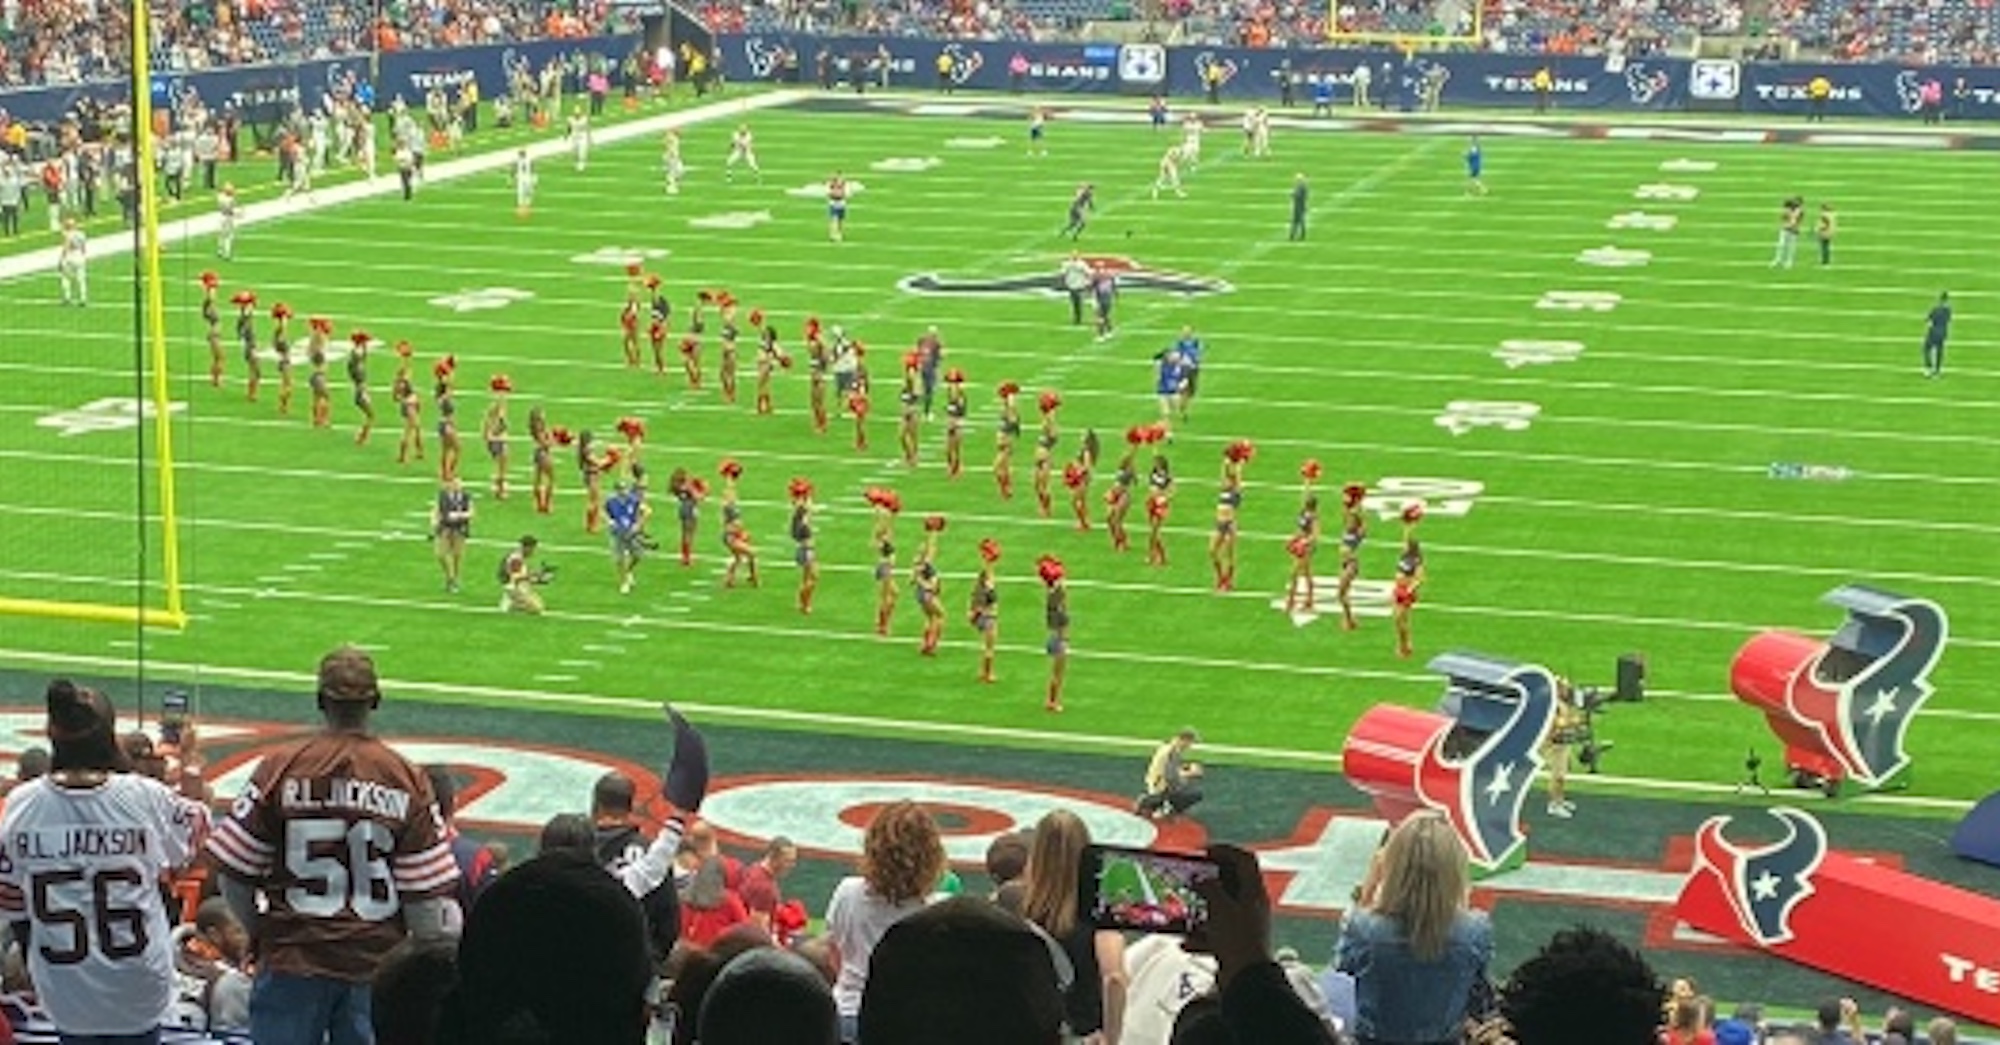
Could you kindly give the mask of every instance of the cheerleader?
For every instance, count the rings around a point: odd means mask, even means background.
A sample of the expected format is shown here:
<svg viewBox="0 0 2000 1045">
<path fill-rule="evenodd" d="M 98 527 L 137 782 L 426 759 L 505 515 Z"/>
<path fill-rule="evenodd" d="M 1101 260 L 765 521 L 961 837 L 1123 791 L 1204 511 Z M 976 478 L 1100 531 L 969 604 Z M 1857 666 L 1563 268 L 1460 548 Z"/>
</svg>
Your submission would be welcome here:
<svg viewBox="0 0 2000 1045">
<path fill-rule="evenodd" d="M 918 387 L 918 369 L 919 359 L 917 353 L 911 352 L 904 356 L 904 381 L 898 398 L 901 410 L 899 430 L 899 443 L 904 464 L 913 469 L 918 465 L 919 429 L 922 418 L 922 397 Z"/>
<path fill-rule="evenodd" d="M 898 583 L 895 573 L 894 521 L 902 506 L 899 495 L 892 490 L 872 487 L 865 492 L 866 499 L 875 510 L 871 540 L 877 551 L 877 562 L 874 573 L 878 588 L 876 634 L 886 637 L 898 594 Z"/>
<path fill-rule="evenodd" d="M 1145 443 L 1149 428 L 1145 426 L 1135 426 L 1126 432 L 1127 449 L 1121 457 L 1115 470 L 1112 485 L 1106 494 L 1107 512 L 1105 522 L 1114 551 L 1129 551 L 1129 537 L 1125 522 L 1132 502 L 1132 490 L 1136 483 L 1135 459 L 1138 447 Z"/>
<path fill-rule="evenodd" d="M 1308 612 L 1314 609 L 1316 595 L 1313 568 L 1313 558 L 1320 535 L 1318 499 L 1314 491 L 1314 484 L 1322 472 L 1319 462 L 1309 459 L 1300 467 L 1304 486 L 1302 505 L 1296 520 L 1296 530 L 1286 547 L 1292 559 L 1292 569 L 1286 597 L 1286 612 L 1290 613 L 1301 607 Z"/>
<path fill-rule="evenodd" d="M 846 405 L 855 422 L 855 450 L 864 451 L 868 448 L 866 423 L 870 408 L 869 383 L 865 368 L 859 368 L 855 371 Z M 853 344 L 857 356 L 863 351 L 863 347 L 858 341 Z"/>
<path fill-rule="evenodd" d="M 1064 466 L 1063 482 L 1070 493 L 1072 509 L 1076 519 L 1078 530 L 1087 532 L 1091 527 L 1088 519 L 1089 503 L 1089 486 L 1091 478 L 1091 471 L 1081 458 Z"/>
<path fill-rule="evenodd" d="M 1254 453 L 1254 446 L 1248 440 L 1238 440 L 1225 447 L 1214 532 L 1210 542 L 1210 556 L 1216 579 L 1216 590 L 1223 593 L 1232 590 L 1237 558 L 1238 516 L 1243 494 L 1243 469 Z"/>
<path fill-rule="evenodd" d="M 1038 562 L 1037 571 L 1047 589 L 1045 605 L 1046 624 L 1049 632 L 1046 650 L 1051 659 L 1051 671 L 1044 708 L 1050 712 L 1059 713 L 1063 710 L 1061 695 L 1067 666 L 1069 615 L 1067 609 L 1067 590 L 1064 581 L 1065 570 L 1059 559 L 1045 554 Z"/>
<path fill-rule="evenodd" d="M 1170 509 L 1173 490 L 1173 480 L 1169 463 L 1157 444 L 1149 475 L 1149 494 L 1146 505 L 1149 529 L 1148 564 L 1156 566 L 1166 566 L 1168 561 L 1163 539 L 1163 533 Z M 1149 431 L 1148 442 L 1156 444 L 1166 436 L 1165 425 L 1155 423 Z"/>
<path fill-rule="evenodd" d="M 930 515 L 924 521 L 925 539 L 914 564 L 911 583 L 915 598 L 924 616 L 924 624 L 920 650 L 921 655 L 934 656 L 940 639 L 945 617 L 942 599 L 942 580 L 936 565 L 937 541 L 947 522 L 943 515 Z"/>
<path fill-rule="evenodd" d="M 671 305 L 661 287 L 660 277 L 654 274 L 645 276 L 644 285 L 650 297 L 649 312 L 648 337 L 656 373 L 662 375 L 666 372 L 666 345 L 671 314 Z"/>
<path fill-rule="evenodd" d="M 685 469 L 677 468 L 670 477 L 668 491 L 676 502 L 676 512 L 680 530 L 680 545 L 681 565 L 687 567 L 692 565 L 693 546 L 698 529 L 699 513 L 699 503 L 707 494 L 707 485 L 704 479 L 689 476 Z"/>
<path fill-rule="evenodd" d="M 532 492 L 535 509 L 538 514 L 551 514 L 555 483 L 554 453 L 556 444 L 568 445 L 567 432 L 561 429 L 552 429 L 541 406 L 537 405 L 529 410 L 528 429 L 532 446 Z"/>
<path fill-rule="evenodd" d="M 1081 441 L 1077 459 L 1087 471 L 1094 472 L 1100 458 L 1101 446 L 1098 436 L 1094 428 L 1087 428 Z"/>
<path fill-rule="evenodd" d="M 621 346 L 627 368 L 637 369 L 641 364 L 639 327 L 641 308 L 636 292 L 629 292 L 620 312 L 619 321 L 621 336 Z M 638 269 L 636 265 L 628 268 L 628 272 L 636 274 Z"/>
<path fill-rule="evenodd" d="M 455 390 L 453 384 L 456 366 L 455 356 L 448 355 L 433 367 L 434 387 L 434 405 L 438 415 L 436 430 L 440 449 L 439 467 L 441 477 L 446 478 L 457 474 L 462 450 L 456 416 Z"/>
<path fill-rule="evenodd" d="M 699 391 L 701 387 L 701 345 L 699 337 L 690 332 L 682 338 L 679 347 L 685 380 L 690 391 Z"/>
<path fill-rule="evenodd" d="M 248 401 L 256 402 L 262 378 L 261 362 L 258 356 L 254 312 L 257 302 L 255 294 L 249 291 L 240 291 L 231 296 L 231 301 L 238 309 L 235 328 L 247 374 L 246 397 Z"/>
<path fill-rule="evenodd" d="M 997 541 L 989 537 L 980 542 L 979 551 L 983 564 L 970 592 L 969 617 L 971 625 L 980 636 L 981 654 L 980 683 L 995 683 L 994 666 L 998 635 L 998 608 L 999 598 L 995 566 L 1001 555 L 1001 548 Z"/>
<path fill-rule="evenodd" d="M 356 445 L 365 444 L 371 434 L 375 415 L 368 386 L 367 365 L 370 337 L 364 330 L 355 330 L 350 336 L 351 348 L 345 364 L 346 372 L 352 388 L 352 401 L 362 415 L 362 423 L 355 437 Z"/>
<path fill-rule="evenodd" d="M 643 472 L 642 456 L 646 437 L 646 431 L 643 421 L 635 417 L 628 416 L 620 419 L 615 427 L 625 439 L 626 444 L 620 457 L 625 464 L 628 475 Z"/>
<path fill-rule="evenodd" d="M 1396 634 L 1398 655 L 1406 659 L 1412 655 L 1411 628 L 1411 610 L 1418 601 L 1420 588 L 1425 578 L 1424 562 L 1420 546 L 1414 535 L 1415 525 L 1422 517 L 1421 507 L 1413 505 L 1404 511 L 1405 535 L 1403 551 L 1397 562 L 1392 591 L 1393 618 Z"/>
<path fill-rule="evenodd" d="M 205 325 L 210 360 L 209 371 L 212 387 L 220 387 L 225 364 L 225 356 L 220 330 L 220 319 L 216 296 L 220 278 L 214 271 L 203 271 L 199 277 L 204 294 L 200 312 Z"/>
<path fill-rule="evenodd" d="M 327 371 L 327 341 L 332 328 L 331 320 L 321 316 L 308 317 L 309 333 L 307 344 L 311 422 L 314 428 L 329 427 L 331 403 Z"/>
<path fill-rule="evenodd" d="M 814 429 L 817 433 L 824 434 L 828 425 L 827 396 L 827 379 L 830 357 L 826 344 L 822 337 L 822 326 L 817 316 L 807 318 L 804 330 L 804 337 L 809 363 L 809 399 Z"/>
<path fill-rule="evenodd" d="M 721 309 L 721 323 L 719 331 L 720 345 L 718 375 L 724 402 L 731 404 L 736 403 L 738 378 L 738 348 L 737 343 L 740 332 L 736 320 L 736 303 L 731 299 Z"/>
<path fill-rule="evenodd" d="M 723 481 L 721 495 L 722 539 L 732 558 L 725 574 L 724 587 L 734 587 L 739 568 L 746 568 L 748 582 L 751 587 L 760 586 L 756 555 L 748 532 L 743 522 L 737 486 L 743 467 L 733 459 L 725 459 L 718 468 Z"/>
<path fill-rule="evenodd" d="M 412 377 L 413 358 L 414 350 L 412 345 L 406 340 L 400 340 L 395 346 L 395 351 L 397 358 L 397 369 L 393 380 L 407 381 L 414 385 Z"/>
<path fill-rule="evenodd" d="M 398 376 L 392 386 L 392 398 L 397 405 L 402 424 L 402 430 L 399 442 L 398 463 L 405 464 L 413 457 L 419 461 L 425 457 L 420 423 L 422 402 L 412 383 L 406 377 Z"/>
<path fill-rule="evenodd" d="M 620 456 L 617 447 L 607 447 L 600 454 L 592 433 L 588 429 L 578 432 L 575 443 L 579 473 L 586 492 L 586 533 L 598 533 L 602 510 L 602 490 L 604 474 L 618 466 Z"/>
<path fill-rule="evenodd" d="M 946 398 L 945 411 L 947 416 L 945 453 L 948 477 L 956 478 L 962 470 L 963 456 L 963 430 L 967 412 L 967 401 L 964 386 L 965 376 L 962 370 L 955 367 L 945 371 Z"/>
<path fill-rule="evenodd" d="M 1056 412 L 1061 404 L 1060 396 L 1052 391 L 1044 391 L 1039 395 L 1037 403 L 1040 415 L 1040 430 L 1036 442 L 1033 463 L 1033 487 L 1041 514 L 1045 519 L 1051 513 L 1051 494 L 1050 487 L 1053 451 L 1059 440 Z"/>
<path fill-rule="evenodd" d="M 777 370 L 790 368 L 792 364 L 791 357 L 780 349 L 775 325 L 766 324 L 763 313 L 753 310 L 750 316 L 751 326 L 759 332 L 760 342 L 756 363 L 756 393 L 755 412 L 759 415 L 769 415 L 773 413 L 772 381 Z"/>
<path fill-rule="evenodd" d="M 279 379 L 278 412 L 288 416 L 294 390 L 290 352 L 289 323 L 294 311 L 285 302 L 277 302 L 272 307 L 271 316 L 274 325 L 272 347 L 274 352 Z"/>
<path fill-rule="evenodd" d="M 1366 538 L 1366 518 L 1362 507 L 1366 494 L 1365 485 L 1350 482 L 1343 490 L 1342 531 L 1340 543 L 1340 570 L 1337 582 L 1336 597 L 1342 612 L 1343 629 L 1354 630 L 1358 627 L 1351 600 L 1351 591 L 1359 571 L 1359 550 Z"/>
<path fill-rule="evenodd" d="M 1016 400 L 1019 390 L 1018 383 L 1007 381 L 1000 384 L 997 390 L 1002 404 L 996 439 L 996 452 L 992 470 L 1003 499 L 1011 499 L 1013 481 L 1012 460 L 1015 443 L 1021 432 L 1020 414 Z"/>
<path fill-rule="evenodd" d="M 507 476 L 509 461 L 509 420 L 507 414 L 507 397 L 513 390 L 510 378 L 504 374 L 497 374 L 488 381 L 492 398 L 482 419 L 481 436 L 493 465 L 493 492 L 496 500 L 504 500 L 507 495 Z"/>
<path fill-rule="evenodd" d="M 790 526 L 790 535 L 795 544 L 795 561 L 801 570 L 798 597 L 799 612 L 810 615 L 812 601 L 818 579 L 818 569 L 813 542 L 813 530 L 811 520 L 813 486 L 809 481 L 801 477 L 794 477 L 789 486 L 789 493 L 793 508 Z"/>
</svg>

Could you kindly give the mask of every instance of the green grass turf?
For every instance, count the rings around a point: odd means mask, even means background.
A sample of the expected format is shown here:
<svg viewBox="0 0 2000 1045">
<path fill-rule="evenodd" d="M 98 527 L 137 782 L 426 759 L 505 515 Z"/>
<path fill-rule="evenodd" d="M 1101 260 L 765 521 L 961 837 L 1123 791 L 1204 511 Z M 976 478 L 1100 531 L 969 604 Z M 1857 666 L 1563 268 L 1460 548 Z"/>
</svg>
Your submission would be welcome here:
<svg viewBox="0 0 2000 1045">
<path fill-rule="evenodd" d="M 909 720 L 1092 736 L 1150 737 L 1192 722 L 1219 746 L 1332 754 L 1355 716 L 1379 700 L 1429 705 L 1442 688 L 1422 659 L 1467 646 L 1606 682 L 1618 653 L 1644 651 L 1658 699 L 1613 714 L 1617 774 L 1733 782 L 1744 746 L 1774 747 L 1756 716 L 1725 696 L 1730 655 L 1758 627 L 1787 626 L 1823 636 L 1839 618 L 1818 596 L 1851 579 L 1940 600 L 1954 617 L 1931 711 L 1912 731 L 1919 795 L 1971 799 L 1993 785 L 1979 732 L 2000 710 L 1978 681 L 2000 668 L 1990 507 L 2000 459 L 1992 427 L 1990 185 L 1983 153 L 1489 138 L 1489 197 L 1466 197 L 1455 138 L 1278 131 L 1276 159 L 1244 160 L 1221 119 L 1185 200 L 1146 198 L 1163 139 L 1140 126 L 1057 119 L 1048 158 L 1026 157 L 1019 119 L 775 110 L 754 116 L 765 177 L 723 183 L 724 123 L 687 131 L 687 191 L 662 195 L 654 139 L 599 150 L 586 174 L 545 159 L 534 216 L 516 221 L 507 176 L 497 172 L 245 230 L 224 282 L 418 346 L 421 363 L 457 354 L 468 433 L 484 406 L 487 374 L 512 375 L 516 432 L 537 402 L 561 425 L 607 432 L 621 414 L 648 420 L 650 467 L 709 474 L 724 455 L 744 461 L 747 517 L 768 571 L 762 590 L 720 591 L 716 506 L 706 506 L 693 570 L 656 556 L 630 598 L 616 593 L 601 540 L 583 535 L 575 471 L 563 469 L 557 515 L 481 496 L 466 595 L 444 594 L 422 533 L 435 471 L 393 462 L 394 421 L 360 449 L 336 372 L 335 432 L 308 429 L 303 386 L 291 419 L 242 400 L 237 363 L 223 392 L 207 388 L 195 274 L 214 263 L 200 242 L 171 258 L 169 308 L 193 628 L 142 636 L 148 658 L 226 668 L 299 671 L 339 639 L 382 646 L 387 673 L 491 702 L 487 687 L 861 716 L 883 731 Z M 119 260 L 94 270 L 99 308 L 60 311 L 49 275 L 0 284 L 10 325 L 0 396 L 0 533 L 6 594 L 129 602 L 134 568 L 132 432 L 57 437 L 34 419 L 96 398 L 131 394 L 128 292 Z M 604 247 L 657 248 L 681 327 L 696 288 L 723 287 L 776 318 L 793 352 L 806 314 L 841 323 L 877 349 L 873 451 L 855 453 L 845 425 L 821 438 L 807 428 L 802 373 L 781 378 L 774 419 L 619 365 L 616 320 L 625 282 L 618 267 L 571 260 Z M 1154 416 L 1150 358 L 1187 322 L 1208 340 L 1202 399 L 1170 453 L 1181 481 L 1164 570 L 1034 511 L 1022 446 L 1016 499 L 1003 503 L 985 474 L 998 381 L 1063 392 L 1064 456 L 1094 426 L 1114 456 L 1120 431 Z M 1397 659 L 1386 616 L 1346 634 L 1328 616 L 1296 625 L 1277 610 L 1301 460 L 1324 461 L 1327 483 L 1425 477 L 1480 484 L 1462 515 L 1435 503 L 1422 529 L 1430 565 L 1414 660 Z M 895 288 L 910 273 L 994 276 L 1050 271 L 1068 247 L 1055 236 L 1069 192 L 1084 178 L 1099 183 L 1101 208 L 1080 246 L 1234 284 L 1234 293 L 1191 299 L 1129 291 L 1114 340 L 1095 343 L 1046 297 L 916 297 Z M 942 512 L 950 626 L 939 658 L 915 655 L 916 608 L 906 596 L 889 642 L 874 637 L 869 518 L 859 493 L 873 482 L 901 490 L 904 564 L 927 512 Z M 926 427 L 919 471 L 894 468 L 893 358 L 933 321 L 973 387 L 967 475 L 949 482 L 938 465 L 942 423 Z M 1204 549 L 1221 446 L 1254 439 L 1237 593 L 1215 595 Z M 1074 654 L 1064 716 L 1044 713 L 1038 554 L 1069 564 Z M 1838 264 L 1769 270 L 1777 200 L 1793 192 L 1840 206 Z M 500 616 L 489 577 L 507 541 L 534 531 L 561 572 L 546 620 Z M 982 687 L 962 609 L 980 538 L 1004 545 L 1001 683 Z M 817 483 L 825 584 L 810 618 L 794 611 L 783 491 L 794 474 Z M 5 648 L 125 656 L 130 629 L 13 619 Z M 1946 379 L 1923 381 L 1916 360 L 1924 310 L 1947 287 L 1960 307 Z M 847 244 L 827 243 L 820 204 L 788 193 L 839 168 L 861 181 Z M 1448 433 L 1435 419 L 1457 400 L 1536 403 L 1531 427 Z M 1578 362 L 1509 369 L 1491 354 L 1506 339 L 1583 341 Z M 1286 189 L 1295 170 L 1315 184 L 1312 241 L 1284 243 Z M 483 286 L 534 293 L 498 311 L 450 312 L 430 299 Z M 1610 313 L 1538 310 L 1547 290 L 1613 290 L 1624 300 Z M 1851 467 L 1847 482 L 1781 482 L 1765 476 L 1775 460 Z M 1381 519 L 1363 553 L 1364 578 L 1388 580 L 1397 527 Z M 1575 256 L 1605 244 L 1653 252 L 1647 267 L 1594 269 Z M 1608 230 L 1607 219 L 1635 208 L 1680 218 L 1672 231 Z M 1635 187 L 1660 181 L 1699 187 L 1694 201 L 1635 200 Z M 690 218 L 769 212 L 748 229 L 695 229 Z M 480 490 L 488 468 L 469 433 L 465 473 Z M 917 173 L 870 169 L 896 157 L 943 161 Z M 1709 173 L 1662 173 L 1681 157 L 1715 162 Z M 380 404 L 391 367 L 372 368 Z M 672 546 L 671 512 L 654 529 Z"/>
</svg>

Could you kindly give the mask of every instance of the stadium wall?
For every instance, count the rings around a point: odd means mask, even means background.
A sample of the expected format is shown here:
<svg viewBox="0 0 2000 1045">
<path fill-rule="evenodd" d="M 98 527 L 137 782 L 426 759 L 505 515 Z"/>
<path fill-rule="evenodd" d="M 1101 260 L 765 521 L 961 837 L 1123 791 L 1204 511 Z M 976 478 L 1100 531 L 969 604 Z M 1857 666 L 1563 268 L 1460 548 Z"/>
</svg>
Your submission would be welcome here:
<svg viewBox="0 0 2000 1045">
<path fill-rule="evenodd" d="M 434 85 L 456 86 L 476 78 L 482 97 L 491 99 L 507 90 L 507 71 L 523 64 L 538 69 L 553 58 L 584 53 L 620 62 L 642 40 L 636 36 L 612 36 L 575 40 L 553 40 L 423 51 L 383 53 L 371 82 L 369 54 L 283 65 L 250 66 L 196 73 L 159 73 L 151 79 L 154 102 L 162 105 L 192 89 L 212 108 L 229 102 L 246 111 L 318 105 L 327 94 L 371 90 L 381 107 L 398 94 L 419 107 L 425 90 Z M 84 98 L 115 104 L 126 98 L 126 81 L 105 82 L 0 92 L 0 106 L 14 118 L 34 122 L 55 122 Z"/>
<path fill-rule="evenodd" d="M 1739 62 L 1731 60 L 1644 59 L 1617 64 L 1594 58 L 1476 53 L 1406 56 L 1392 50 L 1291 50 L 1162 46 L 1157 44 L 1058 44 L 776 34 L 726 34 L 718 38 L 729 79 L 770 81 L 790 74 L 780 55 L 787 50 L 797 53 L 796 78 L 815 83 L 821 51 L 865 69 L 887 49 L 891 87 L 937 88 L 938 56 L 952 54 L 955 86 L 978 90 L 1025 90 L 1201 97 L 1206 69 L 1220 67 L 1223 79 L 1220 98 L 1235 102 L 1275 100 L 1286 60 L 1298 83 L 1298 104 L 1309 105 L 1315 83 L 1331 81 L 1339 104 L 1349 103 L 1355 67 L 1369 64 L 1375 98 L 1387 90 L 1391 108 L 1415 109 L 1426 77 L 1444 76 L 1442 100 L 1445 107 L 1531 107 L 1537 101 L 1531 78 L 1545 65 L 1554 76 L 1553 103 L 1562 110 L 1653 111 L 1696 109 L 1806 115 L 1806 84 L 1824 74 L 1834 85 L 1827 112 L 1835 116 L 1900 116 L 1917 112 L 1917 85 L 1934 76 L 1946 87 L 1946 113 L 1953 113 L 1951 87 L 1964 76 L 1971 93 L 1959 117 L 2000 119 L 2000 68 Z M 1017 82 L 1009 70 L 1018 54 L 1028 70 Z M 869 72 L 869 87 L 879 82 L 879 68 Z"/>
</svg>

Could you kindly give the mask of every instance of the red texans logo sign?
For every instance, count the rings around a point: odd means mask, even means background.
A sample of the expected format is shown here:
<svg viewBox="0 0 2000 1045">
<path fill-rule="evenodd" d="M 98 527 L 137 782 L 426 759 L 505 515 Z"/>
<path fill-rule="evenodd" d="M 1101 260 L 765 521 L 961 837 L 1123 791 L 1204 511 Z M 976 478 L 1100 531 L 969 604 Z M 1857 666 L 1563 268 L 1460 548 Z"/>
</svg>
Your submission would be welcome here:
<svg viewBox="0 0 2000 1045">
<path fill-rule="evenodd" d="M 1697 832 L 1694 875 L 1708 875 L 1715 879 L 1742 929 L 1751 941 L 1766 947 L 1789 943 L 1795 938 L 1791 920 L 1796 907 L 1816 892 L 1811 880 L 1827 854 L 1826 832 L 1816 819 L 1799 809 L 1780 807 L 1768 812 L 1784 826 L 1784 836 L 1776 842 L 1756 847 L 1741 846 L 1727 839 L 1722 832 L 1733 818 L 1721 815 L 1704 822 Z"/>
<path fill-rule="evenodd" d="M 1886 650 L 1862 650 L 1876 657 L 1854 669 L 1855 652 L 1825 643 L 1790 677 L 1785 696 L 1786 707 L 1796 720 L 1813 732 L 1852 780 L 1875 789 L 1890 783 L 1910 766 L 1903 740 L 1915 713 L 1934 690 L 1928 679 L 1944 647 L 1948 628 L 1946 616 L 1936 603 L 1859 586 L 1844 586 L 1826 597 L 1850 611 L 1849 630 L 1862 637 L 1887 636 Z"/>
<path fill-rule="evenodd" d="M 1534 775 L 1544 765 L 1539 750 L 1556 714 L 1556 678 L 1544 667 L 1486 660 L 1497 677 L 1489 679 L 1511 701 L 1511 712 L 1506 722 L 1463 758 L 1448 757 L 1442 749 L 1449 730 L 1440 730 L 1425 747 L 1416 768 L 1416 793 L 1425 804 L 1447 816 L 1466 846 L 1474 866 L 1487 874 L 1514 865 L 1525 854 L 1526 834 L 1522 827 L 1522 813 Z"/>
</svg>

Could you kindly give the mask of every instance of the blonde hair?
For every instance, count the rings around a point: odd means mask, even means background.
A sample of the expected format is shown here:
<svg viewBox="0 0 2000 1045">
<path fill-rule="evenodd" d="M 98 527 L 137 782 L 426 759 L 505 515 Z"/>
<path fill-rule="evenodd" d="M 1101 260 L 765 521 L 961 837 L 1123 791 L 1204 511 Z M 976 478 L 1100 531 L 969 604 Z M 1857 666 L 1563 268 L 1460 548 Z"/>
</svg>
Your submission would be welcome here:
<svg viewBox="0 0 2000 1045">
<path fill-rule="evenodd" d="M 893 904 L 920 900 L 929 895 L 938 882 L 946 865 L 946 858 L 937 824 L 929 812 L 912 801 L 902 800 L 882 808 L 867 827 L 864 837 L 861 873 L 869 888 L 879 897 Z"/>
<path fill-rule="evenodd" d="M 1021 914 L 1059 940 L 1075 930 L 1078 920 L 1078 875 L 1083 850 L 1091 841 L 1088 828 L 1077 815 L 1066 810 L 1055 810 L 1045 815 L 1036 826 L 1026 869 L 1022 877 L 1024 887 Z"/>
<path fill-rule="evenodd" d="M 1404 821 L 1390 836 L 1384 850 L 1381 880 L 1375 910 L 1399 922 L 1414 956 L 1423 961 L 1433 961 L 1444 955 L 1457 914 L 1465 907 L 1471 887 L 1467 852 L 1448 822 L 1440 815 L 1423 812 Z"/>
</svg>

